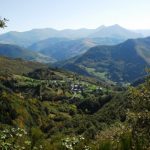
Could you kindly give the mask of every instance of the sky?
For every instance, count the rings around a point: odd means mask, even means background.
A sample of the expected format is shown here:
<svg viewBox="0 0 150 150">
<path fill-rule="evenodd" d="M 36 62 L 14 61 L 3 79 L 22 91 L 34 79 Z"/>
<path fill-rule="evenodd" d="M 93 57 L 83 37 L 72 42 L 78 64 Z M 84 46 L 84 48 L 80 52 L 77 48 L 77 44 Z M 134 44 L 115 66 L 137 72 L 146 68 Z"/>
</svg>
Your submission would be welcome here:
<svg viewBox="0 0 150 150">
<path fill-rule="evenodd" d="M 30 30 L 36 28 L 54 28 L 59 30 L 69 28 L 75 29 L 80 28 L 96 28 L 102 25 L 110 26 L 108 25 L 118 24 L 126 28 L 131 29 L 150 29 L 150 0 L 0 0 L 0 16 L 9 19 L 9 21 L 7 24 L 8 27 L 1 32 L 12 31 L 23 31 Z"/>
</svg>

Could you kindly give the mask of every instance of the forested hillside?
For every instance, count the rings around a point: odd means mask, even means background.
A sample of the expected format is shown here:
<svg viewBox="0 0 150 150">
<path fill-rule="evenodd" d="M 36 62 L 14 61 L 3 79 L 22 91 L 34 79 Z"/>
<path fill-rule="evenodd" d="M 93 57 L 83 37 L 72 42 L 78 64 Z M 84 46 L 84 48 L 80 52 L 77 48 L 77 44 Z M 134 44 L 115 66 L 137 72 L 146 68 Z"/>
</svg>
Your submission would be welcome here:
<svg viewBox="0 0 150 150">
<path fill-rule="evenodd" d="M 18 149 L 22 148 L 29 149 L 60 150 L 71 149 L 90 149 L 94 150 L 113 149 L 135 149 L 142 148 L 146 149 L 150 146 L 149 143 L 149 97 L 150 96 L 149 89 L 149 77 L 147 81 L 141 85 L 135 88 L 130 88 L 128 89 L 115 86 L 90 78 L 88 78 L 71 73 L 55 68 L 47 68 L 32 70 L 35 66 L 32 67 L 26 62 L 18 60 L 8 60 L 4 57 L 5 61 L 5 66 L 3 66 L 3 70 L 8 70 L 0 74 L 0 129 L 1 127 L 0 138 L 1 148 L 7 147 L 9 149 Z M 17 71 L 18 69 L 11 71 L 12 66 L 8 62 L 16 63 L 16 67 L 19 65 L 30 68 L 24 71 L 24 75 Z"/>
<path fill-rule="evenodd" d="M 150 39 L 148 36 L 147 38 L 135 39 L 130 39 L 120 44 L 112 46 L 100 46 L 94 47 L 90 49 L 84 54 L 78 57 L 76 57 L 67 61 L 61 62 L 57 64 L 55 64 L 71 71 L 77 72 L 77 73 L 95 77 L 99 79 L 110 80 L 121 83 L 128 82 L 128 83 L 132 82 L 138 78 L 143 76 L 146 75 L 145 70 L 150 64 L 149 59 L 150 61 Z"/>
<path fill-rule="evenodd" d="M 122 1 L 118 0 L 46 0 L 42 1 L 34 0 L 29 1 L 25 0 L 5 0 L 0 2 L 0 150 L 150 150 L 150 19 L 148 18 L 150 1 L 146 0 L 139 1 L 131 0 Z"/>
</svg>

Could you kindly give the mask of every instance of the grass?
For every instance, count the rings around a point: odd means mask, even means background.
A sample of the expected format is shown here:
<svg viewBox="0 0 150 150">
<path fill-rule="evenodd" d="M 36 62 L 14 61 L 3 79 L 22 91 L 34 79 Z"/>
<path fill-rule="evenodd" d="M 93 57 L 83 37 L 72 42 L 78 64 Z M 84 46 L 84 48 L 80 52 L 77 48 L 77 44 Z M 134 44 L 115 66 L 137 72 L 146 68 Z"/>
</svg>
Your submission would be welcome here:
<svg viewBox="0 0 150 150">
<path fill-rule="evenodd" d="M 28 61 L 29 62 L 25 61 L 24 61 L 20 59 L 12 59 L 4 57 L 0 57 L 0 74 L 5 73 L 7 72 L 21 75 L 21 74 L 30 72 L 36 69 L 41 68 L 46 68 L 46 65 L 44 65 L 40 63 Z"/>
<path fill-rule="evenodd" d="M 99 78 L 103 80 L 108 80 L 106 75 L 108 74 L 105 72 L 97 72 L 96 69 L 92 68 L 89 68 L 85 67 L 85 70 L 92 75 Z"/>
</svg>

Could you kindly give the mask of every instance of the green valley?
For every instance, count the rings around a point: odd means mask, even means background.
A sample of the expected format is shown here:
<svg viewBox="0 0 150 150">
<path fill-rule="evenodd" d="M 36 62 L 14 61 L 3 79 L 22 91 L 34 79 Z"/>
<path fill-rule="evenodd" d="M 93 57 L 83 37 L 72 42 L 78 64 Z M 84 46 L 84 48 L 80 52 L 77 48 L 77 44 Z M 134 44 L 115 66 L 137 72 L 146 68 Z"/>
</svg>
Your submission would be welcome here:
<svg viewBox="0 0 150 150">
<path fill-rule="evenodd" d="M 0 150 L 150 150 L 150 28 L 149 30 L 150 22 L 148 18 L 150 2 L 145 0 L 140 1 L 100 0 L 49 0 L 41 1 L 33 0 L 29 1 L 23 0 L 6 0 L 0 2 L 0 107 Z"/>
<path fill-rule="evenodd" d="M 148 37 L 146 38 L 134 39 L 130 39 L 120 44 L 111 46 L 99 46 L 93 47 L 90 49 L 85 53 L 84 54 L 74 58 L 70 59 L 67 61 L 61 62 L 56 63 L 56 66 L 61 66 L 61 67 L 74 72 L 85 75 L 95 77 L 99 79 L 111 80 L 118 83 L 130 83 L 137 79 L 137 78 L 142 77 L 146 75 L 145 70 L 146 68 L 150 66 L 149 62 L 150 56 L 149 58 L 150 50 L 149 52 L 150 46 L 150 38 Z"/>
<path fill-rule="evenodd" d="M 27 66 L 27 62 L 19 60 L 15 60 L 6 58 L 1 58 L 5 60 L 5 68 L 3 65 L 3 70 L 7 68 L 7 72 L 0 73 L 0 130 L 1 128 L 0 137 L 1 148 L 3 148 L 2 143 L 9 149 L 18 149 L 22 148 L 29 149 L 59 150 L 74 149 L 76 150 L 83 149 L 101 150 L 106 149 L 123 149 L 135 147 L 149 147 L 149 139 L 147 130 L 149 130 L 148 119 L 149 113 L 149 80 L 145 83 L 136 88 L 127 89 L 122 87 L 118 87 L 106 82 L 91 78 L 82 76 L 56 68 L 49 68 L 46 66 L 42 66 L 36 69 L 33 64 L 34 71 L 30 67 L 32 66 Z M 15 66 L 20 65 L 20 61 L 28 68 L 22 73 L 17 70 L 10 71 L 12 66 L 6 63 L 15 62 Z M 141 90 L 144 92 L 145 101 L 141 101 L 143 97 Z M 142 120 L 142 126 L 138 123 Z M 21 140 L 17 137 L 22 137 L 22 140 Z"/>
</svg>

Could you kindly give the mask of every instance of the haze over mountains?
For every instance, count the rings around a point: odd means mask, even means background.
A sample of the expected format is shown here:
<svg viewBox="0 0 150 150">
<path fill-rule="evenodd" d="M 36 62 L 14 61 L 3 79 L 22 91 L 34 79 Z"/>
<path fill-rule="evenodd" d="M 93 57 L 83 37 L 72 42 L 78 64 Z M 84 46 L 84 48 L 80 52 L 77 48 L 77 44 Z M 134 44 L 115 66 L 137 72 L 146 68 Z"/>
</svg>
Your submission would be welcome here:
<svg viewBox="0 0 150 150">
<path fill-rule="evenodd" d="M 134 32 L 140 33 L 145 37 L 150 36 L 150 29 L 142 29 L 140 30 L 135 30 Z"/>
<path fill-rule="evenodd" d="M 40 53 L 33 52 L 26 49 L 18 46 L 16 45 L 4 44 L 0 44 L 0 56 L 3 56 L 13 58 L 20 58 L 31 61 L 35 61 L 40 62 L 47 63 L 55 61 L 55 60 L 47 56 Z"/>
<path fill-rule="evenodd" d="M 46 55 L 52 59 L 48 62 L 59 61 L 64 60 L 84 53 L 85 52 L 90 48 L 99 45 L 112 45 L 120 43 L 130 38 L 135 38 L 142 37 L 143 35 L 124 28 L 118 25 L 114 25 L 110 26 L 101 26 L 95 29 L 86 29 L 86 28 L 74 30 L 70 29 L 60 30 L 56 30 L 51 28 L 41 29 L 34 29 L 29 31 L 23 32 L 13 32 L 15 31 L 10 32 L 0 35 L 0 43 L 6 44 L 17 45 L 21 47 L 24 47 L 30 51 L 30 50 L 35 52 L 33 53 L 41 53 L 42 55 Z M 23 59 L 25 57 L 19 56 Z M 11 57 L 9 54 L 8 56 Z M 6 55 L 3 56 L 7 56 L 7 54 Z"/>
<path fill-rule="evenodd" d="M 41 29 L 34 29 L 29 31 L 23 32 L 10 32 L 0 35 L 0 51 L 0 55 L 12 58 L 21 58 L 27 60 L 36 61 L 45 63 L 49 63 L 58 62 L 56 65 L 77 73 L 81 74 L 95 77 L 104 80 L 111 80 L 115 82 L 130 82 L 139 77 L 145 75 L 144 67 L 149 66 L 150 60 L 150 51 L 149 53 L 150 45 L 150 38 L 142 38 L 149 34 L 148 30 L 142 30 L 134 31 L 128 30 L 118 25 L 113 25 L 111 26 L 101 26 L 95 29 L 86 29 L 86 28 L 74 30 L 70 29 L 60 30 L 56 30 L 51 28 Z M 140 37 L 142 39 L 136 39 Z"/>
<path fill-rule="evenodd" d="M 85 53 L 89 48 L 99 45 L 112 45 L 117 44 L 123 41 L 121 40 L 123 39 L 115 38 L 87 38 L 75 39 L 57 38 L 50 38 L 36 43 L 32 45 L 27 49 L 29 49 L 33 50 L 35 52 L 39 52 L 43 54 L 53 58 L 58 61 L 65 60 L 72 57 Z"/>
<path fill-rule="evenodd" d="M 105 38 L 107 37 L 112 38 L 120 38 L 124 40 L 130 38 L 135 38 L 140 37 L 143 35 L 130 30 L 128 30 L 118 25 L 113 25 L 111 26 L 101 26 L 95 29 L 86 29 L 86 28 L 74 30 L 70 29 L 61 30 L 51 29 L 53 28 L 39 29 L 34 29 L 29 31 L 23 32 L 10 32 L 0 35 L 0 42 L 15 44 L 26 47 L 30 46 L 32 44 L 45 39 L 55 37 L 59 37 L 75 39 L 82 38 L 91 38 L 96 37 L 96 38 L 100 37 Z"/>
</svg>

